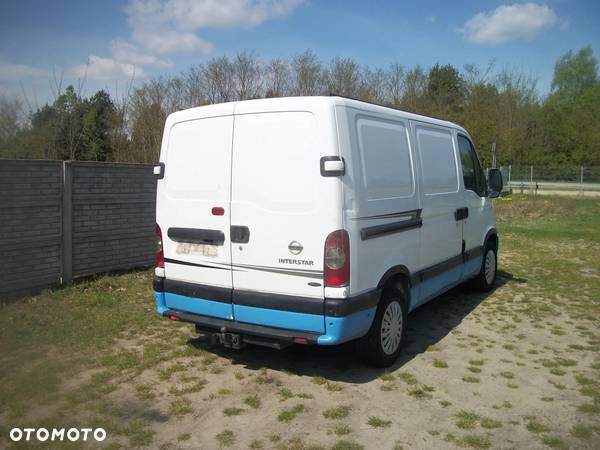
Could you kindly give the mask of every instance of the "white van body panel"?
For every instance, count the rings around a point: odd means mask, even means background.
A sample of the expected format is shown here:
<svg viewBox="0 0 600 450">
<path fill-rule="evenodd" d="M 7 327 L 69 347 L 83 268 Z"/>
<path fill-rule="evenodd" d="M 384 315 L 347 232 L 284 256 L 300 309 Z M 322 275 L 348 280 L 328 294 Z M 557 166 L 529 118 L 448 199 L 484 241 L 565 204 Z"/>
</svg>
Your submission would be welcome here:
<svg viewBox="0 0 600 450">
<path fill-rule="evenodd" d="M 232 171 L 231 224 L 247 226 L 250 230 L 249 243 L 232 245 L 233 275 L 233 289 L 323 298 L 323 243 L 330 232 L 342 228 L 341 188 L 338 179 L 322 177 L 319 170 L 320 157 L 338 154 L 336 126 L 332 102 L 272 102 L 266 103 L 258 101 L 244 103 L 236 109 L 233 148 L 234 159 Z M 301 247 L 298 254 L 291 253 L 289 248 L 294 242 Z"/>
<path fill-rule="evenodd" d="M 162 231 L 165 262 L 163 287 L 156 291 L 157 310 L 162 314 L 180 312 L 229 320 L 224 326 L 260 326 L 260 332 L 295 333 L 310 342 L 329 345 L 344 342 L 365 335 L 371 325 L 386 280 L 401 276 L 409 289 L 409 311 L 479 272 L 486 238 L 497 235 L 491 198 L 466 188 L 458 136 L 471 140 L 466 130 L 456 124 L 350 99 L 338 97 L 297 97 L 246 101 L 194 108 L 168 116 L 159 161 L 164 164 L 164 178 L 158 181 L 157 222 Z M 350 241 L 350 282 L 343 287 L 324 287 L 324 244 L 329 233 L 346 229 Z M 330 165 L 344 168 L 343 175 L 323 176 L 322 157 L 340 158 Z M 219 237 L 214 245 L 186 245 L 186 240 L 200 229 L 202 236 Z M 223 215 L 212 214 L 213 207 L 223 208 Z"/>
<path fill-rule="evenodd" d="M 343 180 L 345 211 L 345 226 L 350 235 L 351 259 L 350 295 L 359 294 L 377 286 L 386 271 L 398 264 L 403 264 L 411 271 L 419 270 L 420 229 L 416 227 L 403 233 L 403 239 L 398 239 L 398 235 L 391 233 L 375 239 L 361 240 L 360 231 L 393 221 L 410 220 L 412 212 L 420 208 L 419 188 L 416 165 L 409 137 L 409 121 L 387 108 L 365 109 L 360 102 L 356 105 L 337 107 L 341 154 L 348 166 Z M 376 186 L 379 173 L 370 171 L 368 153 L 386 163 L 400 161 L 408 165 L 406 172 L 412 179 L 399 186 L 402 191 L 399 195 L 380 195 L 369 188 L 369 183 L 374 181 Z M 380 126 L 384 135 L 381 142 L 374 141 L 371 146 L 361 131 L 361 127 L 374 128 Z M 403 141 L 402 152 L 395 152 L 395 147 L 383 140 L 391 135 Z"/>
<path fill-rule="evenodd" d="M 221 287 L 231 288 L 232 282 L 230 270 L 231 254 L 228 244 L 230 180 L 231 150 L 234 102 L 182 111 L 170 115 L 166 122 L 160 160 L 165 166 L 165 173 L 157 192 L 157 221 L 163 231 L 163 246 L 165 258 L 165 276 L 171 279 L 195 283 L 206 283 Z M 168 237 L 168 229 L 176 227 L 225 229 L 225 245 L 211 248 L 217 253 L 204 252 L 205 248 L 174 241 Z M 225 213 L 222 217 L 211 214 L 212 207 L 224 207 Z M 184 259 L 188 264 L 175 264 L 169 261 Z M 214 270 L 212 266 L 224 266 L 224 270 Z"/>
</svg>

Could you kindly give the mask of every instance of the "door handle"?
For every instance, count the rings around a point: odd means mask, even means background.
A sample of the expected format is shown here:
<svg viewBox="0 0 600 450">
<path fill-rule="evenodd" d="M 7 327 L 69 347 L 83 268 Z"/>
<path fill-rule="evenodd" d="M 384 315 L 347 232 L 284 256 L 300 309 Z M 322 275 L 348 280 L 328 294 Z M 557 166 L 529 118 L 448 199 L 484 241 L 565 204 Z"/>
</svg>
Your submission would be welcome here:
<svg viewBox="0 0 600 450">
<path fill-rule="evenodd" d="M 232 225 L 230 229 L 231 231 L 231 243 L 248 243 L 250 234 L 249 228 L 245 226 L 234 226 Z"/>
<path fill-rule="evenodd" d="M 468 207 L 457 208 L 454 214 L 456 222 L 457 221 L 463 220 L 467 218 L 468 218 Z"/>
</svg>

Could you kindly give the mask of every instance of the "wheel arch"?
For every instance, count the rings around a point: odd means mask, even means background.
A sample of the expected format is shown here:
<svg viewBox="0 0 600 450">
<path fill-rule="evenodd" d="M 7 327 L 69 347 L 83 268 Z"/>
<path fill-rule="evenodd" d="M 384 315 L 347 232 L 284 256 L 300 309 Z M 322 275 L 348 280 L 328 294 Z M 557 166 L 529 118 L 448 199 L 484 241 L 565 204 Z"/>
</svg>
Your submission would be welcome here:
<svg viewBox="0 0 600 450">
<path fill-rule="evenodd" d="M 390 286 L 398 282 L 402 282 L 404 284 L 406 297 L 406 303 L 405 307 L 409 309 L 411 302 L 411 292 L 412 280 L 410 270 L 404 265 L 396 265 L 387 270 L 380 279 L 380 280 L 377 286 L 382 289 L 386 287 L 386 286 Z"/>
<path fill-rule="evenodd" d="M 483 247 L 485 248 L 490 241 L 494 243 L 496 252 L 497 254 L 499 247 L 499 240 L 498 233 L 496 229 L 497 228 L 491 227 L 487 232 L 483 241 Z"/>
</svg>

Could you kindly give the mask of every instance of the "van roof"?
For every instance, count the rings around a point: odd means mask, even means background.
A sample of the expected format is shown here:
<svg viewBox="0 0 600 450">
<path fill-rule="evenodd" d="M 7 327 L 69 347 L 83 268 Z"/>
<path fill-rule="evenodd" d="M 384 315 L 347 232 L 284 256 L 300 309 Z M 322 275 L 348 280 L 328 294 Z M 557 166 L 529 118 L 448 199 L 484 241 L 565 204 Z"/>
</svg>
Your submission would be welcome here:
<svg viewBox="0 0 600 450">
<path fill-rule="evenodd" d="M 256 99 L 215 104 L 197 107 L 175 112 L 169 115 L 168 121 L 172 123 L 204 117 L 208 115 L 227 115 L 237 113 L 246 113 L 271 110 L 292 109 L 322 106 L 326 104 L 339 105 L 374 113 L 393 114 L 406 119 L 424 122 L 456 129 L 468 134 L 464 128 L 452 122 L 408 112 L 395 108 L 340 96 L 332 95 L 330 96 L 309 96 L 287 97 Z"/>
</svg>

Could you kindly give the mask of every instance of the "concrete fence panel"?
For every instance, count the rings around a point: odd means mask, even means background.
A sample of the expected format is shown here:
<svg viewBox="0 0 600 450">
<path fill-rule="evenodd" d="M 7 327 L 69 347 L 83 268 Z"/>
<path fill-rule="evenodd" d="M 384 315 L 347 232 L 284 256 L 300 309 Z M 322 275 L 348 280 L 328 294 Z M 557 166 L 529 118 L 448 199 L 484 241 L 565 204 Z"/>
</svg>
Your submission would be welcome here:
<svg viewBox="0 0 600 450">
<path fill-rule="evenodd" d="M 0 298 L 19 296 L 32 293 L 46 286 L 55 285 L 61 283 L 62 205 L 62 161 L 4 161 L 0 162 L 0 259 L 2 266 L 0 273 Z"/>
<path fill-rule="evenodd" d="M 152 265 L 155 249 L 154 225 L 155 217 L 156 180 L 151 165 L 110 163 L 21 160 L 0 160 L 0 255 L 4 266 L 0 274 L 0 298 L 16 297 L 36 292 L 45 287 L 67 283 L 74 277 Z"/>
</svg>

